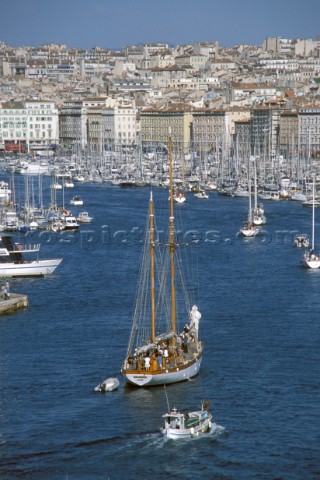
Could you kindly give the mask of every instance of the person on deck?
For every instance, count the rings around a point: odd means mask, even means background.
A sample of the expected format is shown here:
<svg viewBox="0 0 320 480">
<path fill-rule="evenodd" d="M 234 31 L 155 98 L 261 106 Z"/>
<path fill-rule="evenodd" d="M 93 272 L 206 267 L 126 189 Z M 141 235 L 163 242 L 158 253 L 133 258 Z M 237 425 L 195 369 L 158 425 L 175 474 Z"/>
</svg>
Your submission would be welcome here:
<svg viewBox="0 0 320 480">
<path fill-rule="evenodd" d="M 144 360 L 145 364 L 146 371 L 147 370 L 151 369 L 150 368 L 150 357 L 147 355 Z"/>
</svg>

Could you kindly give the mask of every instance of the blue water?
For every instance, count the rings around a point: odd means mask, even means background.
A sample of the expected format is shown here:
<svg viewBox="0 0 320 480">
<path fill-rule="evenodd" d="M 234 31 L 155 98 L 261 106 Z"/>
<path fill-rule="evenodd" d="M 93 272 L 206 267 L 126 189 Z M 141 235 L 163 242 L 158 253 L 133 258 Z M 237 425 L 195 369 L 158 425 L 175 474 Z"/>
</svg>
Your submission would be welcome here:
<svg viewBox="0 0 320 480">
<path fill-rule="evenodd" d="M 103 184 L 86 184 L 65 192 L 66 202 L 76 193 L 86 201 L 84 207 L 95 220 L 76 234 L 35 234 L 29 239 L 42 242 L 42 257 L 63 257 L 63 262 L 52 276 L 42 279 L 12 280 L 11 290 L 29 295 L 30 306 L 27 310 L 0 318 L 0 480 L 24 479 L 47 480 L 143 479 L 281 479 L 296 480 L 320 478 L 319 432 L 320 302 L 320 271 L 303 270 L 299 265 L 302 252 L 293 246 L 292 232 L 311 232 L 311 211 L 294 202 L 264 202 L 268 222 L 261 237 L 248 240 L 238 238 L 236 234 L 247 214 L 247 200 L 220 196 L 213 192 L 207 201 L 189 196 L 186 204 L 177 207 L 186 218 L 187 226 L 181 235 L 190 240 L 191 235 L 200 241 L 192 246 L 193 268 L 198 284 L 194 292 L 202 317 L 200 325 L 205 351 L 199 376 L 191 381 L 167 387 L 169 402 L 182 410 L 196 409 L 204 398 L 210 401 L 215 423 L 219 426 L 212 434 L 198 439 L 181 442 L 163 439 L 159 432 L 167 405 L 163 387 L 137 389 L 127 386 L 120 375 L 120 388 L 114 392 L 102 395 L 92 390 L 104 378 L 118 374 L 127 348 L 141 249 L 138 231 L 145 226 L 149 189 L 122 189 Z M 155 204 L 160 203 L 162 210 L 169 196 L 163 189 L 154 189 Z M 318 225 L 315 233 L 320 238 Z"/>
</svg>

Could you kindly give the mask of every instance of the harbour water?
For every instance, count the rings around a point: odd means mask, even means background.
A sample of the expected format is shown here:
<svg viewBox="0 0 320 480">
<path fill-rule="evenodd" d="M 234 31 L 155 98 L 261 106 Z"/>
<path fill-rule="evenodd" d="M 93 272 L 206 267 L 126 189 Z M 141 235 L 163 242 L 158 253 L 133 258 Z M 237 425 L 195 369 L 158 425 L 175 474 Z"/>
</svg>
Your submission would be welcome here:
<svg viewBox="0 0 320 480">
<path fill-rule="evenodd" d="M 206 347 L 200 373 L 194 380 L 166 387 L 170 404 L 182 410 L 196 410 L 203 399 L 210 400 L 214 421 L 219 427 L 210 435 L 181 442 L 163 439 L 159 431 L 167 405 L 163 387 L 138 389 L 126 386 L 119 373 L 126 351 L 136 290 L 141 248 L 139 230 L 145 227 L 149 195 L 148 188 L 123 189 L 104 184 L 78 185 L 69 195 L 79 194 L 86 204 L 79 210 L 88 210 L 95 220 L 92 224 L 82 225 L 79 233 L 58 234 L 32 233 L 29 241 L 41 239 L 43 256 L 65 258 L 53 275 L 42 279 L 11 280 L 11 290 L 29 295 L 30 306 L 27 310 L 0 318 L 0 480 L 24 479 L 29 480 L 82 480 L 154 478 L 160 479 L 272 479 L 298 480 L 320 478 L 319 449 L 320 442 L 319 425 L 320 388 L 319 383 L 320 351 L 319 347 L 320 271 L 303 269 L 298 265 L 303 252 L 294 247 L 291 232 L 311 233 L 311 210 L 302 208 L 299 202 L 264 202 L 267 219 L 263 236 L 245 240 L 236 235 L 247 215 L 247 199 L 225 197 L 212 192 L 207 200 L 198 200 L 191 193 L 185 204 L 177 206 L 186 218 L 185 238 L 199 240 L 192 248 L 195 259 L 193 263 L 197 280 L 196 301 L 202 314 L 200 329 Z M 106 377 L 119 375 L 120 387 L 116 392 L 103 394 L 94 392 L 94 387 Z M 167 204 L 168 192 L 157 187 L 154 191 L 155 203 Z M 320 239 L 320 229 L 317 221 L 316 238 Z"/>
</svg>

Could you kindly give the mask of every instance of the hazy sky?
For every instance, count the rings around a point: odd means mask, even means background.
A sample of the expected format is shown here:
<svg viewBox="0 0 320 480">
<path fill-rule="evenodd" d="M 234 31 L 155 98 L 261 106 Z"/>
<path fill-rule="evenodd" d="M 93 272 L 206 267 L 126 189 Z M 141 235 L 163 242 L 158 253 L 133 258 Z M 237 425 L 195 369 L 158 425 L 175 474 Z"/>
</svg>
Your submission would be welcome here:
<svg viewBox="0 0 320 480">
<path fill-rule="evenodd" d="M 169 43 L 171 45 L 193 43 L 199 41 L 217 41 L 224 46 L 246 43 L 254 45 L 261 45 L 265 37 L 300 38 L 310 38 L 314 40 L 320 33 L 320 0 L 0 0 L 0 40 L 12 46 L 39 46 L 45 43 L 54 43 L 65 44 L 69 47 L 90 48 L 97 46 L 108 48 L 121 48 L 126 45 L 161 42 Z"/>
</svg>

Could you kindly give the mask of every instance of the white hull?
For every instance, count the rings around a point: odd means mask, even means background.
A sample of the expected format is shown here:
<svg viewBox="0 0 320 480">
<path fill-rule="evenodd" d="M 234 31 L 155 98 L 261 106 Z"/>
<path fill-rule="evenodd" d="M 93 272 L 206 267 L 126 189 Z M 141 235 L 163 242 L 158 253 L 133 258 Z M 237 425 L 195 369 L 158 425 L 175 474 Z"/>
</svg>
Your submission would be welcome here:
<svg viewBox="0 0 320 480">
<path fill-rule="evenodd" d="M 320 267 L 320 259 L 315 260 L 309 259 L 303 259 L 302 261 L 301 259 L 301 263 L 305 268 L 314 269 L 319 269 Z"/>
<path fill-rule="evenodd" d="M 195 193 L 194 196 L 199 199 L 207 199 L 210 197 L 207 194 L 203 193 Z"/>
<path fill-rule="evenodd" d="M 122 372 L 127 381 L 132 384 L 138 386 L 149 386 L 160 385 L 185 381 L 196 376 L 199 373 L 202 357 L 201 355 L 197 360 L 186 368 L 183 368 L 183 366 L 178 367 L 174 369 L 164 370 L 163 373 L 152 373 L 148 371 L 142 372 L 136 372 L 130 373 Z"/>
<path fill-rule="evenodd" d="M 59 264 L 61 263 L 62 259 L 51 259 L 49 260 L 37 260 L 25 263 L 18 264 L 14 263 L 4 263 L 0 264 L 0 278 L 9 277 L 23 277 L 44 276 L 50 274 L 52 274 Z"/>
<path fill-rule="evenodd" d="M 264 216 L 256 216 L 254 217 L 253 218 L 253 224 L 257 226 L 266 224 L 266 217 Z"/>
<path fill-rule="evenodd" d="M 194 427 L 182 429 L 172 428 L 163 429 L 163 433 L 167 438 L 176 439 L 192 438 L 201 436 L 209 432 L 212 425 L 211 420 L 212 416 L 210 415 L 201 425 Z"/>
<path fill-rule="evenodd" d="M 244 197 L 248 198 L 249 196 L 249 192 L 245 190 L 235 190 L 233 193 L 234 196 L 237 197 Z"/>
<path fill-rule="evenodd" d="M 306 195 L 304 194 L 299 193 L 295 193 L 291 195 L 291 200 L 294 201 L 306 202 L 308 199 Z"/>
<path fill-rule="evenodd" d="M 116 378 L 109 378 L 105 380 L 101 383 L 102 384 L 97 385 L 94 390 L 96 391 L 103 392 L 109 392 L 113 391 L 117 389 L 120 383 L 118 379 Z"/>
<path fill-rule="evenodd" d="M 186 201 L 186 197 L 182 196 L 183 197 L 174 197 L 174 201 L 179 204 L 181 204 L 185 202 Z"/>
<path fill-rule="evenodd" d="M 242 235 L 246 237 L 252 237 L 256 236 L 259 232 L 259 229 L 257 228 L 253 229 L 240 229 L 241 236 Z"/>
<path fill-rule="evenodd" d="M 277 192 L 273 193 L 266 193 L 264 194 L 262 193 L 258 195 L 260 199 L 265 200 L 271 200 L 276 201 L 280 200 L 280 194 Z"/>
<path fill-rule="evenodd" d="M 34 175 L 41 175 L 39 174 L 48 175 L 50 172 L 49 167 L 47 166 L 39 165 L 35 164 L 29 164 L 26 168 L 22 168 L 21 170 L 21 174 Z"/>
<path fill-rule="evenodd" d="M 78 222 L 83 223 L 89 223 L 93 221 L 93 217 L 90 217 L 88 213 L 86 212 L 81 212 L 79 215 L 79 217 L 77 219 Z"/>
</svg>

